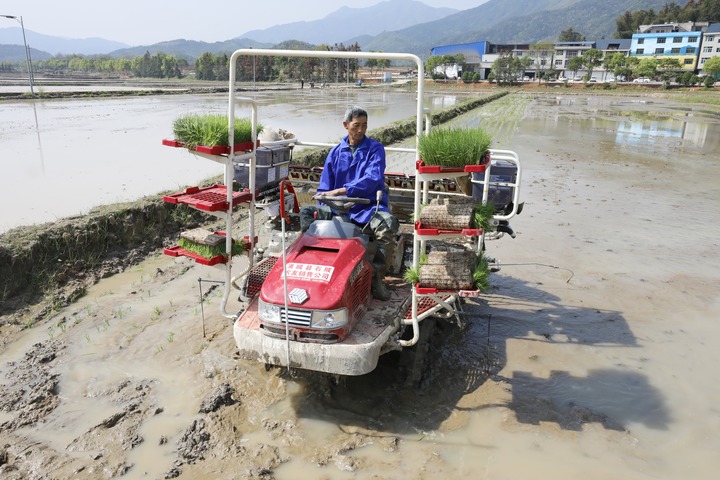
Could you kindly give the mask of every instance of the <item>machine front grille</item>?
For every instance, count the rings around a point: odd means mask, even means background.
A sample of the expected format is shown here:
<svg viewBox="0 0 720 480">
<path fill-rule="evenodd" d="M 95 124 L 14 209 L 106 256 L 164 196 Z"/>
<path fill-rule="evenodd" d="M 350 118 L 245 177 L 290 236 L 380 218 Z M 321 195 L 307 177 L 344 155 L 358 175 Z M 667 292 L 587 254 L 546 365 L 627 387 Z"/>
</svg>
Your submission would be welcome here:
<svg viewBox="0 0 720 480">
<path fill-rule="evenodd" d="M 290 325 L 305 327 L 310 327 L 311 321 L 311 317 L 312 313 L 310 310 L 306 310 L 289 308 L 287 315 L 285 312 L 285 307 L 280 307 L 281 315 L 281 320 L 284 325 L 286 317 Z"/>
</svg>

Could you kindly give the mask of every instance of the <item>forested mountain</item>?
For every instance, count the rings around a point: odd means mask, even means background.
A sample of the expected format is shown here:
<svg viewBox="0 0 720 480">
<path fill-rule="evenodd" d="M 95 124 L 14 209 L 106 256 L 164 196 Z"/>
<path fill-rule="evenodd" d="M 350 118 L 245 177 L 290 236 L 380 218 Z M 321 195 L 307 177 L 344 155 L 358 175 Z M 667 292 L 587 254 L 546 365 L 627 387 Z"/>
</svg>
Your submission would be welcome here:
<svg viewBox="0 0 720 480">
<path fill-rule="evenodd" d="M 214 43 L 180 39 L 105 52 L 116 58 L 141 56 L 148 52 L 153 55 L 159 52 L 192 61 L 203 53 L 228 54 L 239 48 L 270 48 L 284 41 L 299 40 L 311 45 L 359 44 L 362 51 L 410 52 L 426 57 L 434 46 L 487 40 L 494 43 L 534 43 L 545 40 L 555 41 L 561 31 L 572 28 L 589 40 L 612 38 L 619 28 L 626 37 L 632 34 L 638 23 L 696 20 L 720 21 L 720 0 L 566 0 L 490 0 L 476 7 L 446 16 L 453 9 L 436 9 L 413 0 L 390 0 L 374 6 L 350 9 L 343 7 L 320 20 L 312 22 L 299 22 L 248 32 L 240 38 Z M 0 49 L 0 61 L 22 61 L 24 57 L 21 47 Z M 33 39 L 33 58 L 44 58 L 46 49 L 40 49 L 35 32 L 28 31 L 28 37 Z M 400 29 L 396 27 L 423 20 L 423 15 L 435 15 L 444 17 Z M 352 29 L 344 22 L 351 18 Z M 47 37 L 55 43 L 58 37 Z M 386 30 L 374 36 L 381 28 Z M 378 8 L 386 9 L 380 14 Z"/>
<path fill-rule="evenodd" d="M 418 25 L 397 31 L 380 34 L 362 46 L 364 50 L 403 51 L 426 54 L 434 46 L 456 43 L 465 43 L 485 40 L 495 43 L 535 43 L 542 40 L 554 41 L 562 30 L 572 27 L 589 39 L 612 38 L 617 26 L 615 20 L 627 11 L 662 8 L 669 0 L 492 0 L 482 5 L 436 21 Z"/>
<path fill-rule="evenodd" d="M 208 52 L 216 54 L 221 53 L 231 54 L 235 50 L 243 48 L 271 48 L 272 44 L 261 43 L 253 40 L 243 38 L 211 43 L 199 41 L 181 39 L 157 43 L 152 45 L 133 47 L 112 51 L 109 55 L 115 58 L 140 56 L 148 52 L 152 55 L 160 52 L 179 58 L 184 58 L 190 60 L 194 60 L 203 53 Z"/>
</svg>

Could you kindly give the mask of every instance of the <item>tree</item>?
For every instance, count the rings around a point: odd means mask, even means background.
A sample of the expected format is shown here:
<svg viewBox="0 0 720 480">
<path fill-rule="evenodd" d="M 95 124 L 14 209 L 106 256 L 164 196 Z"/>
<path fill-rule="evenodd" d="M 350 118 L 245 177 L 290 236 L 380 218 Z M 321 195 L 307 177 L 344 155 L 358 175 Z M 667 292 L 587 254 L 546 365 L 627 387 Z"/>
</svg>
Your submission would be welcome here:
<svg viewBox="0 0 720 480">
<path fill-rule="evenodd" d="M 571 27 L 564 30 L 559 34 L 558 38 L 558 42 L 577 42 L 584 41 L 585 37 L 580 33 L 576 31 Z"/>
<path fill-rule="evenodd" d="M 543 78 L 547 80 L 551 75 L 547 75 L 548 71 L 553 69 L 553 62 L 555 50 L 553 42 L 541 42 L 530 46 L 530 56 L 533 60 L 533 64 L 535 68 L 538 84 Z"/>
<path fill-rule="evenodd" d="M 588 79 L 592 77 L 593 70 L 597 67 L 601 65 L 603 56 L 603 51 L 593 48 L 592 49 L 586 50 L 581 58 L 583 59 L 583 63 L 587 70 L 587 75 Z"/>
<path fill-rule="evenodd" d="M 428 58 L 425 63 L 426 71 L 430 73 L 433 78 L 437 74 L 440 78 L 447 79 L 446 71 L 449 66 L 455 65 L 462 66 L 465 62 L 464 55 L 460 53 L 456 54 L 434 55 Z M 436 71 L 440 69 L 440 72 Z"/>
<path fill-rule="evenodd" d="M 711 76 L 714 78 L 720 75 L 720 57 L 715 56 L 709 59 L 704 63 L 702 71 L 709 76 Z"/>
<path fill-rule="evenodd" d="M 682 70 L 682 66 L 677 58 L 658 58 L 657 69 L 660 71 L 673 71 Z"/>
<path fill-rule="evenodd" d="M 639 57 L 634 56 L 629 57 L 625 57 L 623 63 L 614 68 L 614 74 L 616 77 L 620 77 L 627 81 L 632 78 L 634 69 L 640 61 Z"/>
<path fill-rule="evenodd" d="M 374 69 L 378 67 L 378 63 L 377 59 L 367 59 L 365 62 L 365 67 L 369 68 L 371 77 L 373 74 Z"/>
<path fill-rule="evenodd" d="M 580 56 L 575 56 L 570 59 L 567 64 L 567 69 L 573 72 L 573 76 L 576 76 L 578 71 L 583 68 L 584 64 L 584 59 Z"/>
<path fill-rule="evenodd" d="M 657 69 L 658 61 L 653 58 L 642 58 L 639 62 L 633 69 L 633 75 L 636 77 L 641 77 L 654 78 L 657 74 Z"/>
<path fill-rule="evenodd" d="M 606 72 L 611 71 L 615 72 L 616 68 L 624 66 L 626 56 L 620 52 L 608 53 L 603 60 L 603 65 Z M 605 73 L 603 79 L 605 81 Z"/>
<path fill-rule="evenodd" d="M 512 85 L 516 83 L 518 78 L 522 76 L 524 72 L 532 62 L 532 58 L 528 57 L 521 58 L 512 54 L 504 54 L 497 58 L 493 64 L 492 69 L 492 73 L 498 84 L 503 85 Z"/>
</svg>

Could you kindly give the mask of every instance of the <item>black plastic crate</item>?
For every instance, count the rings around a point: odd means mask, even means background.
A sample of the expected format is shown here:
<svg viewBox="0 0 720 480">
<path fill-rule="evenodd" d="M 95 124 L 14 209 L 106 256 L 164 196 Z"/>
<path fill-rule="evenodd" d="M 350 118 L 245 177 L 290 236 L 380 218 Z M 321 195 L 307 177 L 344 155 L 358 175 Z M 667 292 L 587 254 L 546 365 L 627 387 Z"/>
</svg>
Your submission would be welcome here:
<svg viewBox="0 0 720 480">
<path fill-rule="evenodd" d="M 256 190 L 261 190 L 276 185 L 282 180 L 287 179 L 289 172 L 289 166 L 291 159 L 291 153 L 292 149 L 288 146 L 261 146 L 256 151 L 256 165 L 255 186 Z M 242 188 L 249 188 L 249 166 L 245 164 L 238 164 L 234 166 L 234 180 Z"/>
<path fill-rule="evenodd" d="M 517 166 L 513 163 L 501 160 L 492 163 L 490 174 L 490 181 L 488 189 L 488 203 L 495 204 L 495 211 L 502 211 L 506 210 L 513 200 L 514 192 L 514 187 L 497 185 L 497 183 L 516 183 L 517 175 Z M 473 182 L 473 186 L 472 195 L 478 202 L 482 201 L 483 185 L 478 183 Z M 473 180 L 478 181 L 483 181 L 486 173 L 472 173 Z"/>
</svg>

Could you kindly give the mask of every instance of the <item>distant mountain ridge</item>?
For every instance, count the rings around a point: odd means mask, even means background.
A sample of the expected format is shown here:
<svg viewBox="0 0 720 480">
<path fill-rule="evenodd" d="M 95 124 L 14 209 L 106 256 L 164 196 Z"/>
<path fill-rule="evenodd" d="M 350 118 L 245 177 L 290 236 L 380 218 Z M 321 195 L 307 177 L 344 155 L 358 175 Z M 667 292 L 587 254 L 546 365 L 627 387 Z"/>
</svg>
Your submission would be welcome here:
<svg viewBox="0 0 720 480">
<path fill-rule="evenodd" d="M 119 57 L 161 52 L 192 61 L 204 52 L 229 54 L 240 48 L 269 48 L 288 40 L 298 40 L 312 44 L 359 43 L 363 51 L 407 52 L 426 57 L 434 46 L 487 40 L 494 43 L 532 43 L 555 40 L 562 30 L 572 28 L 586 36 L 588 40 L 611 38 L 616 29 L 616 19 L 626 11 L 661 9 L 669 0 L 488 0 L 475 8 L 459 11 L 453 9 L 429 7 L 416 0 L 388 0 L 376 5 L 363 8 L 343 7 L 319 20 L 308 22 L 296 22 L 248 32 L 230 40 L 212 43 L 181 39 L 172 40 L 151 45 L 129 47 L 123 44 L 100 39 L 73 40 L 47 36 L 26 30 L 33 58 L 41 59 L 45 51 L 58 52 L 63 45 L 77 50 L 65 50 L 61 53 L 77 53 L 89 55 L 93 52 Z M 24 61 L 24 51 L 13 47 L 23 38 L 19 28 L 0 29 L 0 61 Z M 412 24 L 403 28 L 396 28 L 406 24 Z"/>
<path fill-rule="evenodd" d="M 238 38 L 250 38 L 259 42 L 275 44 L 287 40 L 297 40 L 315 44 L 348 43 L 353 37 L 374 36 L 385 31 L 402 29 L 414 25 L 437 20 L 458 12 L 460 10 L 445 7 L 437 8 L 428 6 L 418 0 L 388 0 L 372 6 L 359 8 L 343 7 L 319 20 L 296 22 L 276 26 L 260 30 L 254 30 L 243 33 Z"/>
<path fill-rule="evenodd" d="M 104 54 L 122 48 L 129 47 L 125 43 L 98 38 L 73 39 L 46 35 L 25 29 L 27 43 L 31 48 L 49 53 L 51 55 L 75 53 L 85 55 Z M 23 45 L 23 36 L 22 29 L 18 27 L 0 28 L 0 45 Z"/>
</svg>

